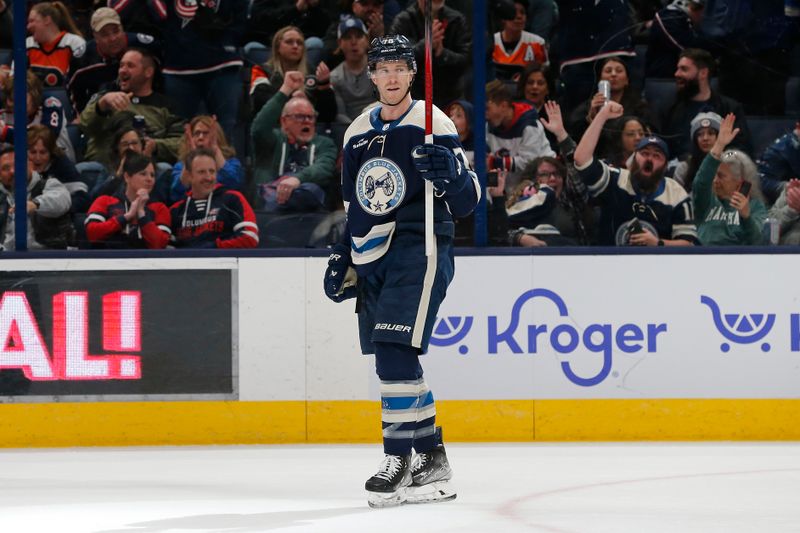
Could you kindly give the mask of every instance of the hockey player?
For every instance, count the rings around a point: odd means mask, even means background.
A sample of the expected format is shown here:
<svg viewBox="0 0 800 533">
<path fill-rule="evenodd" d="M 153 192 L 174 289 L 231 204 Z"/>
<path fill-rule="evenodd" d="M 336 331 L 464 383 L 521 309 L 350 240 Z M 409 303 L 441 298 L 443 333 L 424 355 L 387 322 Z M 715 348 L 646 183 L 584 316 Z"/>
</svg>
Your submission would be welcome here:
<svg viewBox="0 0 800 533">
<path fill-rule="evenodd" d="M 470 170 L 454 124 L 442 111 L 433 106 L 434 144 L 424 145 L 424 102 L 411 100 L 410 89 L 417 69 L 412 44 L 403 35 L 387 35 L 373 40 L 368 55 L 369 77 L 377 89 L 380 104 L 356 118 L 345 133 L 343 149 L 342 192 L 348 218 L 343 242 L 333 247 L 324 281 L 325 293 L 336 303 L 358 295 L 357 309 L 362 353 L 375 353 L 376 371 L 380 380 L 384 457 L 377 473 L 366 481 L 369 506 L 376 507 L 454 499 L 456 494 L 447 482 L 452 474 L 435 420 L 434 398 L 426 385 L 418 356 L 427 350 L 435 318 L 454 273 L 452 242 L 454 231 L 453 217 L 469 215 L 481 194 L 475 174 Z M 424 190 L 425 179 L 434 184 L 434 254 L 425 255 Z"/>
</svg>

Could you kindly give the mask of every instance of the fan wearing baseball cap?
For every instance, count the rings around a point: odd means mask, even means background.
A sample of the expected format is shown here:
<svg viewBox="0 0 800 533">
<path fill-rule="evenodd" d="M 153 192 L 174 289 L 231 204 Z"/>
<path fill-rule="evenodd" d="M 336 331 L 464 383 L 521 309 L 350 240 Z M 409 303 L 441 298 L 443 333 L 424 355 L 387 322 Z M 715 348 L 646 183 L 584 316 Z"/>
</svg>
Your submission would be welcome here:
<svg viewBox="0 0 800 533">
<path fill-rule="evenodd" d="M 697 231 L 693 218 L 692 199 L 680 184 L 664 175 L 669 157 L 669 151 L 666 142 L 656 135 L 646 136 L 638 143 L 629 169 L 618 169 L 594 158 L 594 152 L 604 124 L 608 121 L 622 116 L 624 111 L 621 105 L 612 101 L 602 107 L 585 132 L 574 153 L 575 166 L 580 177 L 586 185 L 591 196 L 598 199 L 601 205 L 601 216 L 598 238 L 600 244 L 609 245 L 664 246 L 690 246 L 697 243 Z"/>
<path fill-rule="evenodd" d="M 363 21 L 356 17 L 347 17 L 341 20 L 338 30 L 338 49 L 342 54 L 345 60 L 331 71 L 331 84 L 336 97 L 338 112 L 337 121 L 349 124 L 362 113 L 365 107 L 375 101 L 373 86 L 368 75 L 368 63 L 367 52 L 369 45 L 367 28 Z"/>
<path fill-rule="evenodd" d="M 120 61 L 125 52 L 130 48 L 141 48 L 157 54 L 158 48 L 155 39 L 148 34 L 125 33 L 119 14 L 109 7 L 100 7 L 92 15 L 90 23 L 94 39 L 87 43 L 85 54 L 79 58 L 73 58 L 71 69 L 73 73 L 68 84 L 70 95 L 77 112 L 81 113 L 92 96 L 104 86 L 113 82 L 117 79 Z"/>
</svg>

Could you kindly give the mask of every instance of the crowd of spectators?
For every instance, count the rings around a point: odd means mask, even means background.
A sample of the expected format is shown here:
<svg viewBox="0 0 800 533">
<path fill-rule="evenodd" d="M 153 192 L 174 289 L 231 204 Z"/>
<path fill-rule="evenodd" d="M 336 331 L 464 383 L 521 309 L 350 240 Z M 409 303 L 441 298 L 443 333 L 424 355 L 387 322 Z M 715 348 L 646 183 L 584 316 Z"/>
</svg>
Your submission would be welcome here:
<svg viewBox="0 0 800 533">
<path fill-rule="evenodd" d="M 793 1 L 775 0 L 746 4 L 722 0 L 487 0 L 485 110 L 472 107 L 473 15 L 470 1 L 432 0 L 433 101 L 453 120 L 468 157 L 486 159 L 489 243 L 509 246 L 615 245 L 664 246 L 769 244 L 770 227 L 780 226 L 780 243 L 800 244 L 800 110 L 790 109 L 785 88 L 791 76 L 800 77 L 800 12 Z M 321 218 L 342 210 L 339 186 L 341 139 L 347 126 L 376 100 L 367 68 L 367 51 L 372 38 L 399 32 L 413 41 L 419 71 L 410 90 L 415 100 L 425 97 L 424 0 L 107 0 L 88 4 L 66 1 L 27 2 L 29 241 L 30 248 L 268 247 L 271 237 L 261 222 L 301 214 Z M 10 52 L 0 70 L 0 233 L 3 249 L 13 249 L 13 116 L 13 74 Z M 768 143 L 757 144 L 749 117 L 766 115 L 792 125 Z M 7 0 L 0 0 L 0 48 L 11 48 L 12 11 Z M 486 113 L 486 154 L 474 154 L 474 113 Z M 459 222 L 457 243 L 472 244 L 473 221 Z M 660 93 L 646 90 L 657 81 Z"/>
</svg>

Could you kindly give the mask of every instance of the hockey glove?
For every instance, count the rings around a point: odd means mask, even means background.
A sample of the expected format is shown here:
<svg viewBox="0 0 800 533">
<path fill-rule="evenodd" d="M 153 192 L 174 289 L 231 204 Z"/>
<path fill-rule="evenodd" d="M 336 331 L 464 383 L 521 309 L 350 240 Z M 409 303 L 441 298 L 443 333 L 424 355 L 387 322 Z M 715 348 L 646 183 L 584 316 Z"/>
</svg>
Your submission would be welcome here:
<svg viewBox="0 0 800 533">
<path fill-rule="evenodd" d="M 356 286 L 357 276 L 355 270 L 352 268 L 350 258 L 350 249 L 346 246 L 342 244 L 337 244 L 332 249 L 329 259 L 324 281 L 324 288 L 326 296 L 333 301 L 337 303 L 357 296 L 357 291 Z"/>
<path fill-rule="evenodd" d="M 467 169 L 459 158 L 449 149 L 439 145 L 425 144 L 414 147 L 412 151 L 413 160 L 416 168 L 423 178 L 432 182 L 438 193 L 456 194 L 463 188 L 469 176 Z"/>
</svg>

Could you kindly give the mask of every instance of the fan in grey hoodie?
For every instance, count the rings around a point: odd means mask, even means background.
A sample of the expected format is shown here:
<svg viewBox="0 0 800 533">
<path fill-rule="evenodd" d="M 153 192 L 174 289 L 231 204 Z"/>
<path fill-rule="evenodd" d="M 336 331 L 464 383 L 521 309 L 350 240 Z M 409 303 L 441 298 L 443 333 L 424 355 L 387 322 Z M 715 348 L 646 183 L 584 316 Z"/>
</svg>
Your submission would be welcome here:
<svg viewBox="0 0 800 533">
<path fill-rule="evenodd" d="M 34 238 L 33 217 L 37 215 L 50 219 L 55 219 L 68 213 L 71 206 L 71 199 L 69 191 L 57 178 L 44 178 L 35 172 L 29 170 L 28 181 L 28 199 L 26 209 L 28 214 L 27 235 L 28 249 L 42 249 L 46 246 Z M 15 205 L 14 190 L 14 164 L 15 158 L 13 148 L 7 148 L 0 151 L 0 235 L 2 239 L 2 250 L 15 250 L 15 230 L 14 217 L 17 210 Z"/>
</svg>

